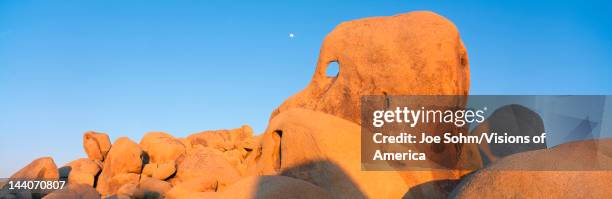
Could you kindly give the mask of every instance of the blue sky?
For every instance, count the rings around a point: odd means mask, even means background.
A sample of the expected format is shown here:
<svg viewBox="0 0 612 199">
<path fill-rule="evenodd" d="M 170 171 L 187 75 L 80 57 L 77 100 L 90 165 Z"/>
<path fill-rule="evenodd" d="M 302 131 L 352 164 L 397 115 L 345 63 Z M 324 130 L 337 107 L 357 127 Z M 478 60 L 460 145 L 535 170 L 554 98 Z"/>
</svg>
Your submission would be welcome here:
<svg viewBox="0 0 612 199">
<path fill-rule="evenodd" d="M 128 136 L 137 141 L 147 131 L 166 131 L 179 137 L 209 129 L 235 128 L 248 123 L 259 133 L 265 129 L 270 112 L 286 98 L 302 89 L 309 81 L 313 73 L 320 45 L 325 35 L 341 22 L 371 16 L 386 16 L 417 10 L 432 10 L 450 19 L 455 23 L 468 50 L 471 68 L 471 94 L 612 94 L 612 4 L 607 2 L 559 1 L 511 1 L 499 3 L 484 1 L 394 1 L 348 2 L 312 1 L 296 2 L 178 1 L 27 1 L 0 1 L 0 163 L 0 177 L 9 175 L 37 157 L 52 156 L 60 164 L 85 156 L 82 147 L 82 132 L 89 130 L 107 132 L 113 140 L 120 136 Z"/>
</svg>

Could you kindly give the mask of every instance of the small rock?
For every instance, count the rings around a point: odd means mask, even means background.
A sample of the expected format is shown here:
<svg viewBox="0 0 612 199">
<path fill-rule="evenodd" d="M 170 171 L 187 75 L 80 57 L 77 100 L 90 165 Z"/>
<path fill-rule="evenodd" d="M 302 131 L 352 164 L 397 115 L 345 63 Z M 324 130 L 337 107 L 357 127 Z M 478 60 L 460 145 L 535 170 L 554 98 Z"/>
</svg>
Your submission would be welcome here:
<svg viewBox="0 0 612 199">
<path fill-rule="evenodd" d="M 154 171 L 152 175 L 153 178 L 161 180 L 164 180 L 168 178 L 176 172 L 176 168 L 175 163 L 174 161 L 170 161 L 159 165 Z"/>
<path fill-rule="evenodd" d="M 158 168 L 158 164 L 154 163 L 150 163 L 145 165 L 142 172 L 142 176 L 146 176 L 151 177 L 156 169 Z"/>
</svg>

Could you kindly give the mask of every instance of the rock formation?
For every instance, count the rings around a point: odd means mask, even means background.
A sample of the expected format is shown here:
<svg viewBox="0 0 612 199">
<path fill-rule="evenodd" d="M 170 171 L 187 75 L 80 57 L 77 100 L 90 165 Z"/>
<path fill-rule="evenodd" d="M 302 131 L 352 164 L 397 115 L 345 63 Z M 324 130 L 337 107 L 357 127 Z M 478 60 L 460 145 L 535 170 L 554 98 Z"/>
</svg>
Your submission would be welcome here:
<svg viewBox="0 0 612 199">
<path fill-rule="evenodd" d="M 29 164 L 11 176 L 10 179 L 17 180 L 59 180 L 59 171 L 55 163 L 52 158 L 48 157 L 43 157 L 33 161 Z M 0 191 L 0 198 L 39 198 L 41 195 L 41 193 L 36 193 L 22 192 L 12 193 L 4 192 L 6 184 Z"/>
<path fill-rule="evenodd" d="M 463 176 L 470 171 L 362 171 L 360 159 L 360 96 L 367 95 L 467 95 L 469 91 L 469 66 L 466 52 L 455 26 L 445 18 L 430 12 L 414 12 L 389 17 L 374 17 L 342 23 L 328 35 L 323 43 L 313 79 L 304 90 L 289 98 L 272 113 L 267 130 L 255 137 L 252 128 L 246 125 L 239 128 L 206 131 L 183 137 L 176 137 L 163 132 L 147 132 L 138 143 L 124 137 L 116 139 L 112 146 L 108 135 L 91 131 L 83 134 L 83 145 L 87 157 L 75 160 L 58 169 L 51 158 L 37 159 L 10 178 L 42 178 L 68 180 L 68 188 L 48 194 L 46 198 L 259 198 L 446 198 L 461 179 L 467 179 L 454 193 L 459 198 L 476 197 L 477 190 L 485 193 L 479 197 L 494 198 L 507 194 L 518 193 L 517 197 L 553 197 L 576 196 L 564 190 L 556 195 L 542 195 L 538 190 L 553 191 L 555 184 L 580 193 L 596 189 L 588 195 L 595 197 L 612 195 L 608 190 L 610 173 L 562 173 L 497 172 L 499 168 L 528 168 L 553 169 L 536 167 L 541 164 L 574 166 L 593 169 L 595 165 L 582 165 L 596 160 L 603 165 L 610 165 L 610 153 L 600 153 L 590 156 L 583 154 L 598 150 L 611 151 L 608 140 L 594 148 L 590 145 L 578 143 L 565 145 L 554 149 L 519 153 L 500 159 L 488 167 L 468 177 Z M 447 147 L 448 155 L 456 156 L 462 161 L 481 160 L 477 149 L 464 149 L 467 153 L 460 153 L 460 147 Z M 340 71 L 338 77 L 326 77 L 325 72 L 330 62 L 339 62 Z M 585 160 L 581 163 L 571 163 L 563 159 L 561 153 L 569 153 L 574 160 Z M 32 197 L 32 195 L 0 194 L 0 198 L 7 197 Z M 450 156 L 437 156 L 441 159 Z"/>
<path fill-rule="evenodd" d="M 601 140 L 593 140 L 581 141 L 563 144 L 550 149 L 544 149 L 519 153 L 502 158 L 492 164 L 488 167 L 480 170 L 465 179 L 453 194 L 455 198 L 608 198 L 612 193 L 610 180 L 612 176 L 612 139 L 603 139 Z"/>
<path fill-rule="evenodd" d="M 89 158 L 93 160 L 97 160 L 102 161 L 105 157 L 109 151 L 111 147 L 110 139 L 109 138 L 107 134 L 91 131 L 84 133 L 83 140 L 83 145 L 86 153 Z"/>
<path fill-rule="evenodd" d="M 361 172 L 359 151 L 360 143 L 360 97 L 364 95 L 467 95 L 469 90 L 469 66 L 466 52 L 455 26 L 445 18 L 430 12 L 414 12 L 388 17 L 375 17 L 345 22 L 336 27 L 324 40 L 315 73 L 311 82 L 304 90 L 288 99 L 273 112 L 267 130 L 260 136 L 253 136 L 253 130 L 246 125 L 236 129 L 207 131 L 190 135 L 185 138 L 176 138 L 169 134 L 161 132 L 146 133 L 138 144 L 127 138 L 119 138 L 112 145 L 107 134 L 90 131 L 83 135 L 83 145 L 88 158 L 74 161 L 61 168 L 62 178 L 66 178 L 73 190 L 82 190 L 79 185 L 93 186 L 102 197 L 132 198 L 153 197 L 180 198 L 214 197 L 231 198 L 268 198 L 272 197 L 307 198 L 359 198 L 372 197 L 395 198 L 402 197 L 410 187 L 435 179 L 457 179 L 461 174 L 449 172 L 433 175 L 431 171 L 403 173 L 399 172 Z M 325 72 L 329 62 L 339 62 L 340 71 L 338 77 L 326 77 Z M 86 191 L 71 191 L 72 195 L 86 194 Z"/>
<path fill-rule="evenodd" d="M 292 96 L 273 112 L 271 118 L 291 108 L 302 108 L 327 113 L 360 124 L 360 97 L 366 95 L 467 95 L 469 90 L 469 67 L 467 54 L 461 40 L 457 29 L 452 22 L 437 14 L 425 11 L 414 12 L 387 17 L 375 17 L 362 19 L 341 23 L 330 33 L 326 37 L 321 48 L 314 75 L 309 85 L 302 91 Z M 337 62 L 339 66 L 339 73 L 337 77 L 326 77 L 327 66 L 332 62 Z"/>
<path fill-rule="evenodd" d="M 513 132 L 512 136 L 536 136 L 545 131 L 543 121 L 537 113 L 523 106 L 514 104 L 501 107 L 494 111 L 490 117 L 471 131 L 471 135 L 479 135 L 483 133 L 496 132 Z M 487 162 L 493 162 L 499 158 L 507 156 L 515 153 L 546 148 L 546 143 L 532 143 L 508 144 L 482 143 L 479 148 L 483 153 L 482 157 Z"/>
<path fill-rule="evenodd" d="M 101 174 L 97 180 L 97 185 L 96 190 L 104 196 L 115 194 L 122 185 L 129 183 L 138 183 L 139 180 L 143 162 L 142 158 L 143 152 L 139 146 L 128 138 L 122 137 L 115 141 L 104 162 Z"/>
<path fill-rule="evenodd" d="M 69 169 L 68 182 L 75 184 L 85 184 L 89 185 L 93 187 L 95 182 L 95 178 L 101 170 L 102 166 L 98 160 L 94 160 L 85 158 L 81 158 L 71 162 L 65 165 Z"/>
</svg>

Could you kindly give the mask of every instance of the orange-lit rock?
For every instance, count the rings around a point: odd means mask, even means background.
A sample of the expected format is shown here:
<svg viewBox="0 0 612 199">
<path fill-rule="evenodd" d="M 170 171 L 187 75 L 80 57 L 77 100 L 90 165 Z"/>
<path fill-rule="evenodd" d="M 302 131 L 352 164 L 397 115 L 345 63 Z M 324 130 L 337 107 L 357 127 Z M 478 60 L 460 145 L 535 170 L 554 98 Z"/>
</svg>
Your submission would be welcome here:
<svg viewBox="0 0 612 199">
<path fill-rule="evenodd" d="M 143 152 L 137 144 L 128 138 L 123 137 L 116 140 L 108 154 L 104 162 L 102 171 L 98 177 L 96 190 L 104 196 L 113 195 L 123 184 L 131 182 L 136 183 L 138 182 L 143 162 L 141 158 Z"/>
<path fill-rule="evenodd" d="M 87 131 L 83 136 L 83 145 L 86 153 L 89 158 L 93 160 L 97 160 L 102 161 L 110 150 L 111 146 L 110 140 L 107 134 L 103 133 L 100 133 L 92 131 Z"/>
<path fill-rule="evenodd" d="M 606 139 L 581 141 L 563 144 L 552 148 L 518 153 L 499 159 L 488 167 L 480 170 L 468 177 L 454 192 L 455 198 L 608 198 L 612 193 L 612 172 L 609 172 L 612 168 L 612 139 Z"/>
<path fill-rule="evenodd" d="M 144 135 L 139 145 L 143 151 L 147 153 L 149 157 L 149 162 L 154 163 L 162 164 L 167 162 L 174 161 L 179 157 L 185 154 L 186 150 L 184 144 L 179 140 L 175 138 L 171 135 L 166 133 L 160 132 L 151 132 Z"/>
</svg>

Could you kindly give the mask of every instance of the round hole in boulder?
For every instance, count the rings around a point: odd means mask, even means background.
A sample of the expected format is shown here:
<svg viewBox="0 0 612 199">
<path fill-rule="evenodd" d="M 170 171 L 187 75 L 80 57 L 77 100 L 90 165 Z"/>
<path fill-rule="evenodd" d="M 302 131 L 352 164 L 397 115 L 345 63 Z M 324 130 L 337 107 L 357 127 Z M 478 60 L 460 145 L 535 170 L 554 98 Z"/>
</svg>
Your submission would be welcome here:
<svg viewBox="0 0 612 199">
<path fill-rule="evenodd" d="M 339 73 L 339 65 L 337 61 L 333 61 L 328 64 L 326 71 L 326 76 L 329 77 L 337 77 Z"/>
</svg>

